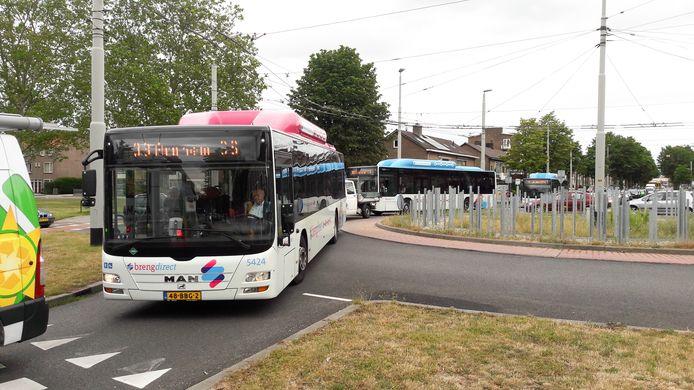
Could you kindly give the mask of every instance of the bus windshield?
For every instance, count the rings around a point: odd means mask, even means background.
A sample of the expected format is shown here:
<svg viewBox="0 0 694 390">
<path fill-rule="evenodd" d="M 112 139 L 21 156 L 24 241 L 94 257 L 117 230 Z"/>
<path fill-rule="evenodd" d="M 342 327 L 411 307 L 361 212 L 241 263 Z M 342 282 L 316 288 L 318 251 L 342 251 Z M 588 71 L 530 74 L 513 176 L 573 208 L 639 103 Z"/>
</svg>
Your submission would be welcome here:
<svg viewBox="0 0 694 390">
<path fill-rule="evenodd" d="M 258 151 L 257 146 L 265 148 L 269 142 L 262 142 L 258 138 L 258 145 L 251 145 L 254 158 L 210 161 L 209 156 L 217 152 L 211 148 L 196 156 L 189 156 L 173 163 L 153 159 L 136 162 L 135 152 L 114 154 L 106 167 L 106 217 L 104 250 L 107 254 L 126 256 L 166 256 L 178 259 L 189 259 L 193 257 L 255 253 L 271 247 L 275 233 L 275 209 L 272 164 L 262 158 L 270 153 Z M 189 147 L 195 148 L 202 144 L 213 144 L 214 140 L 204 140 L 198 135 L 189 141 Z M 186 145 L 182 138 L 168 143 Z M 184 149 L 179 149 L 178 154 L 185 153 Z"/>
</svg>

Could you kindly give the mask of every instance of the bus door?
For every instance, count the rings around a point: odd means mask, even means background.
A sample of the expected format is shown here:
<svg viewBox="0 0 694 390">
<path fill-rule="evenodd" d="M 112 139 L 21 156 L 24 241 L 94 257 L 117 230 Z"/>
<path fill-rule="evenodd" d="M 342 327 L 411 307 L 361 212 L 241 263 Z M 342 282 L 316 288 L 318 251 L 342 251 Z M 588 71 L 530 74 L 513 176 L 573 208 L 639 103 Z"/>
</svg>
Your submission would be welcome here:
<svg viewBox="0 0 694 390">
<path fill-rule="evenodd" d="M 299 211 L 294 209 L 293 166 L 292 156 L 291 152 L 279 151 L 275 151 L 275 172 L 277 216 L 277 228 L 278 268 L 283 269 L 284 285 L 288 284 L 296 274 L 298 270 L 298 256 L 299 236 L 293 226 L 293 221 L 295 221 Z"/>
</svg>

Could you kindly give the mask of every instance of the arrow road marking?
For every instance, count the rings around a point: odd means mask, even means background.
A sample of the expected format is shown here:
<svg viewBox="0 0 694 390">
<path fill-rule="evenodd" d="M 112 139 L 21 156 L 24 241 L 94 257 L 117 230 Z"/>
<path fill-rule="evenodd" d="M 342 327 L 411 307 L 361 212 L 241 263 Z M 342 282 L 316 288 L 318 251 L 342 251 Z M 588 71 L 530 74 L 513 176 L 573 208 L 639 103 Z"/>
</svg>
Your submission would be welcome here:
<svg viewBox="0 0 694 390">
<path fill-rule="evenodd" d="M 68 338 L 52 340 L 36 342 L 32 342 L 31 344 L 35 346 L 44 350 L 48 350 L 52 348 L 66 344 L 75 340 L 79 339 L 81 337 L 76 337 L 72 338 Z"/>
<path fill-rule="evenodd" d="M 110 353 L 94 355 L 77 358 L 65 359 L 66 361 L 74 364 L 80 367 L 87 369 L 120 353 L 119 351 L 114 353 Z"/>
<path fill-rule="evenodd" d="M 0 383 L 0 390 L 41 390 L 48 388 L 44 386 L 27 378 L 22 378 L 7 382 Z"/>
<path fill-rule="evenodd" d="M 327 299 L 340 301 L 345 302 L 352 302 L 352 299 L 349 299 L 336 297 L 321 295 L 307 293 L 303 293 L 303 295 L 313 297 Z"/>
<path fill-rule="evenodd" d="M 160 377 L 170 370 L 172 368 L 167 368 L 169 369 L 165 369 L 137 374 L 111 378 L 115 380 L 137 388 L 142 389 L 152 382 Z"/>
</svg>

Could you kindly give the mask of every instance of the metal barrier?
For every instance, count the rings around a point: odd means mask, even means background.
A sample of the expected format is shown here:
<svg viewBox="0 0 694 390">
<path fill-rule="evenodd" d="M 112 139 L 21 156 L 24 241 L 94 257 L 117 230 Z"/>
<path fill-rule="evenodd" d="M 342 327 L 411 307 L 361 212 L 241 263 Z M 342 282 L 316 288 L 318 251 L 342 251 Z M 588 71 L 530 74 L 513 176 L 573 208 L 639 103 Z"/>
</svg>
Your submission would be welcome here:
<svg viewBox="0 0 694 390">
<path fill-rule="evenodd" d="M 562 190 L 543 194 L 535 198 L 510 193 L 502 189 L 494 194 L 480 194 L 480 190 L 469 187 L 465 189 L 451 187 L 444 190 L 435 188 L 416 195 L 409 215 L 413 224 L 426 228 L 454 231 L 477 236 L 528 239 L 537 241 L 582 242 L 596 242 L 620 244 L 641 243 L 659 244 L 664 243 L 686 243 L 694 241 L 691 230 L 694 223 L 692 195 L 684 190 L 669 190 L 652 194 L 652 202 L 643 202 L 639 205 L 631 204 L 628 192 L 617 189 L 610 189 L 600 193 L 589 193 L 585 189 L 573 191 Z"/>
</svg>

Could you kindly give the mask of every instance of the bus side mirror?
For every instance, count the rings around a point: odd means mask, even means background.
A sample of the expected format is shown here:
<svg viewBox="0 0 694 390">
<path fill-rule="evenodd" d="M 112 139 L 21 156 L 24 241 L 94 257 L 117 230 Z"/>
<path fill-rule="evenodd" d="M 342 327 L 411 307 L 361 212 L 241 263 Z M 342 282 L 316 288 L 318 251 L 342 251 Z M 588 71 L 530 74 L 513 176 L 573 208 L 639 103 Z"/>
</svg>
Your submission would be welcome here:
<svg viewBox="0 0 694 390">
<path fill-rule="evenodd" d="M 95 199 L 93 198 L 96 194 L 96 170 L 86 170 L 82 172 L 82 193 L 83 197 L 80 204 L 84 207 L 93 207 L 95 204 Z"/>
<path fill-rule="evenodd" d="M 96 195 L 96 170 L 86 170 L 82 172 L 82 193 L 83 197 L 92 197 Z"/>
</svg>

